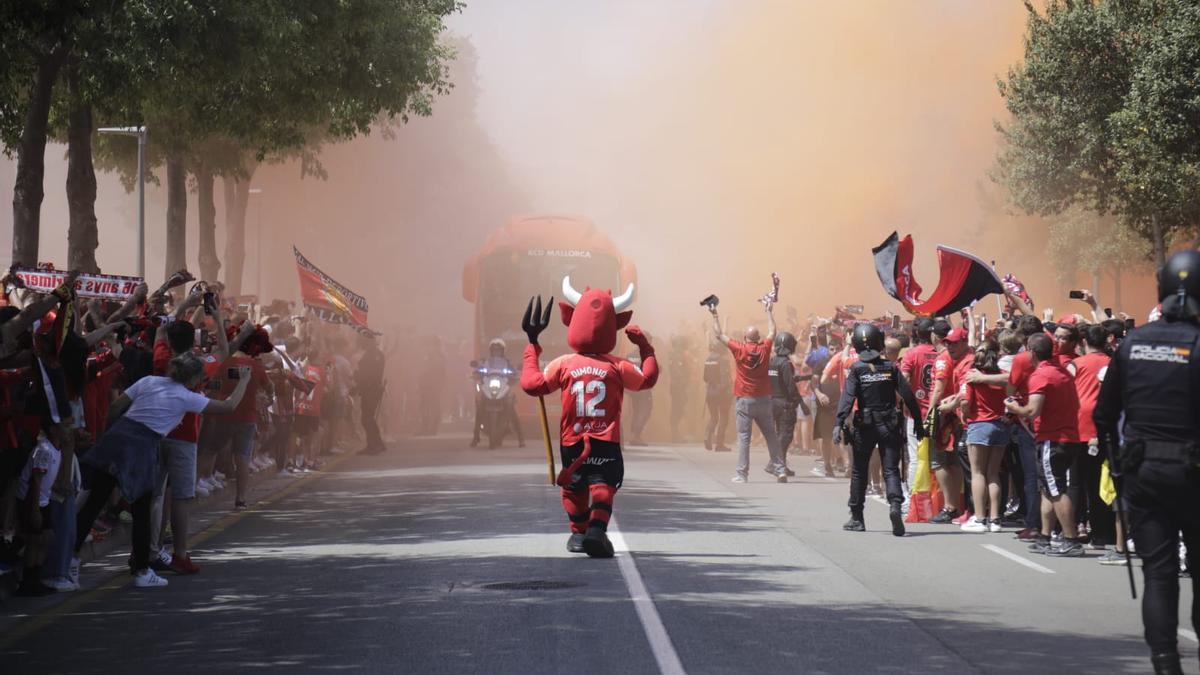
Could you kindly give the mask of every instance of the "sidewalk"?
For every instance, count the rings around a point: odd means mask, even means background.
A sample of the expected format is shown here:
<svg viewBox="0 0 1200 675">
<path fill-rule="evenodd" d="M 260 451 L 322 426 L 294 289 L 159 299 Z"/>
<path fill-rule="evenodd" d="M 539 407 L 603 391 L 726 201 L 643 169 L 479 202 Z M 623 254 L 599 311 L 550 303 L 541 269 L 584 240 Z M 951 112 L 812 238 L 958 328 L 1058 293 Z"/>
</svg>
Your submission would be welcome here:
<svg viewBox="0 0 1200 675">
<path fill-rule="evenodd" d="M 0 639 L 27 620 L 101 588 L 118 588 L 128 581 L 127 559 L 130 551 L 131 524 L 122 522 L 100 542 L 85 544 L 81 554 L 83 565 L 80 590 L 72 592 L 61 592 L 41 598 L 20 598 L 12 596 L 16 585 L 16 573 L 0 576 Z M 280 476 L 273 466 L 251 475 L 247 496 L 248 510 L 239 512 L 233 511 L 234 491 L 232 480 L 227 488 L 204 498 L 196 497 L 191 514 L 189 545 L 193 548 L 247 514 L 293 491 L 303 484 L 331 470 L 354 454 L 348 453 L 332 457 L 322 470 L 298 476 Z M 203 567 L 205 561 L 198 559 L 196 563 Z M 165 573 L 167 579 L 177 575 Z"/>
</svg>

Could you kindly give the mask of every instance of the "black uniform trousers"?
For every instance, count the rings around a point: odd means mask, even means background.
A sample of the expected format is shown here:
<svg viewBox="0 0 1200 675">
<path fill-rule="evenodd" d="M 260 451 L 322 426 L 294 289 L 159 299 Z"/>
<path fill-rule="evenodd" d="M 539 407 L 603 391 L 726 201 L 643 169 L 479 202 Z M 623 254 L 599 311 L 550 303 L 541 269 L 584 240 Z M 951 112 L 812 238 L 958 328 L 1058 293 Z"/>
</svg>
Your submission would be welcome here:
<svg viewBox="0 0 1200 675">
<path fill-rule="evenodd" d="M 787 451 L 794 440 L 795 430 L 797 422 L 796 403 L 780 397 L 772 397 L 772 410 L 778 437 L 781 456 L 785 458 Z"/>
<path fill-rule="evenodd" d="M 904 500 L 901 485 L 899 464 L 901 457 L 905 450 L 907 440 L 898 421 L 894 424 L 882 423 L 863 423 L 855 426 L 852 434 L 853 464 L 848 505 L 853 516 L 862 519 L 870 457 L 878 446 L 881 454 L 881 462 L 887 498 L 890 505 L 899 506 Z M 896 420 L 902 419 L 897 415 Z"/>
<path fill-rule="evenodd" d="M 1138 555 L 1143 559 L 1144 586 L 1142 608 L 1145 638 L 1153 654 L 1174 652 L 1177 648 L 1179 586 L 1179 535 L 1181 531 L 1188 550 L 1189 569 L 1196 569 L 1191 563 L 1200 552 L 1200 470 L 1186 466 L 1183 461 L 1146 459 L 1136 468 L 1125 473 L 1121 487 L 1129 509 L 1132 534 Z M 1200 627 L 1199 585 L 1192 584 L 1193 593 L 1192 616 L 1193 627 Z"/>
</svg>

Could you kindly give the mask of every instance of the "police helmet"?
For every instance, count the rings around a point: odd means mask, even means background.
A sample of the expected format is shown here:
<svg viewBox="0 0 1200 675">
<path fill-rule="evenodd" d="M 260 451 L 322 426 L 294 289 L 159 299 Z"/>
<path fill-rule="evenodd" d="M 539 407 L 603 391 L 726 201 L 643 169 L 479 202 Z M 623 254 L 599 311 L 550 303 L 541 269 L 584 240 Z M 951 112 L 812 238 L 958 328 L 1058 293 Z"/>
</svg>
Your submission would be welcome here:
<svg viewBox="0 0 1200 675">
<path fill-rule="evenodd" d="M 501 339 L 497 338 L 490 341 L 489 346 L 489 350 L 493 350 L 498 348 L 502 351 L 506 351 L 506 343 Z"/>
<path fill-rule="evenodd" d="M 797 343 L 796 337 L 790 332 L 783 331 L 777 334 L 774 343 L 774 350 L 777 355 L 784 356 L 788 356 L 794 353 Z"/>
<path fill-rule="evenodd" d="M 1200 251 L 1189 249 L 1174 253 L 1157 273 L 1158 295 L 1163 308 L 1163 315 L 1170 319 L 1193 319 L 1200 316 Z"/>
<path fill-rule="evenodd" d="M 854 327 L 851 339 L 852 344 L 862 361 L 872 361 L 878 358 L 884 347 L 885 336 L 880 328 L 870 323 L 860 323 Z"/>
</svg>

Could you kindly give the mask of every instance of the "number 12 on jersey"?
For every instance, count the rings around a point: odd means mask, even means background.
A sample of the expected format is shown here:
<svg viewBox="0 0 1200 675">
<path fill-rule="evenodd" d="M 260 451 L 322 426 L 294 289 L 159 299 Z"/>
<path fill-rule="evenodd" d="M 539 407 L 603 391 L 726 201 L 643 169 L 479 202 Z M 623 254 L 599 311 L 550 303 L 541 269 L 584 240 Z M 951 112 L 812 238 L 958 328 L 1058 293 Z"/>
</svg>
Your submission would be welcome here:
<svg viewBox="0 0 1200 675">
<path fill-rule="evenodd" d="M 587 417 L 600 418 L 606 415 L 606 411 L 598 406 L 604 401 L 606 394 L 606 388 L 604 382 L 600 380 L 578 381 L 573 384 L 570 391 L 575 398 L 576 408 L 576 417 Z"/>
</svg>

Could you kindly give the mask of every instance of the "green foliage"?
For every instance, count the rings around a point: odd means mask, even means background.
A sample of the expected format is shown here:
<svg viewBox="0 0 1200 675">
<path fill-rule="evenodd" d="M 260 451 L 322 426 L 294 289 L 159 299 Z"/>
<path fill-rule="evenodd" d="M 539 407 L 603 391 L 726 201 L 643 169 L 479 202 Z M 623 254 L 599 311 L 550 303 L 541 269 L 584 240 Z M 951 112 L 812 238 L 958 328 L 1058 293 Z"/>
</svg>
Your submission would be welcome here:
<svg viewBox="0 0 1200 675">
<path fill-rule="evenodd" d="M 1050 0 L 1043 15 L 1030 8 L 1024 61 L 1010 69 L 1007 79 L 998 83 L 1012 122 L 996 126 L 1004 139 L 993 178 L 1007 187 L 1014 203 L 1027 212 L 1050 216 L 1073 207 L 1097 214 L 1115 214 L 1123 225 L 1153 241 L 1156 227 L 1160 228 L 1163 242 L 1176 232 L 1196 227 L 1200 205 L 1200 7 L 1186 0 Z"/>
<path fill-rule="evenodd" d="M 1071 208 L 1049 222 L 1048 254 L 1055 267 L 1060 282 L 1069 286 L 1079 271 L 1093 275 L 1115 274 L 1133 271 L 1146 267 L 1152 252 L 1152 247 L 1147 239 L 1123 224 L 1114 216 L 1102 216 L 1076 208 Z"/>
</svg>

